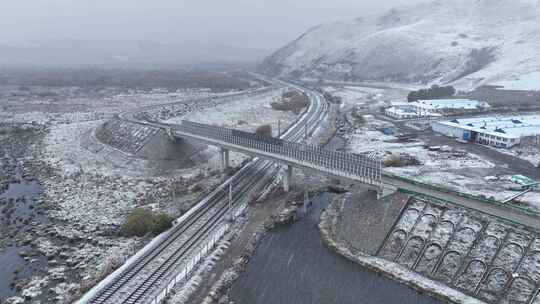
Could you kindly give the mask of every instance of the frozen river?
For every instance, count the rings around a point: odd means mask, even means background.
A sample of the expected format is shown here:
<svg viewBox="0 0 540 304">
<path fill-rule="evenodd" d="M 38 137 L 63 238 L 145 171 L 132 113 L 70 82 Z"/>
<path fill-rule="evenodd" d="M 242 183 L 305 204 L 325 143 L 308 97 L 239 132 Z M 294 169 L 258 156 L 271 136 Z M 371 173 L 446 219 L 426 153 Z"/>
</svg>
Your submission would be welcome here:
<svg viewBox="0 0 540 304">
<path fill-rule="evenodd" d="M 313 208 L 308 216 L 291 226 L 277 229 L 267 235 L 257 250 L 256 254 L 252 259 L 243 275 L 234 284 L 230 293 L 231 300 L 239 304 L 249 304 L 253 303 L 264 304 L 291 303 L 299 304 L 328 303 L 374 303 L 381 304 L 436 303 L 440 302 L 396 282 L 364 269 L 327 249 L 321 241 L 317 225 L 321 211 L 328 204 L 328 195 L 324 194 L 314 203 Z"/>
</svg>

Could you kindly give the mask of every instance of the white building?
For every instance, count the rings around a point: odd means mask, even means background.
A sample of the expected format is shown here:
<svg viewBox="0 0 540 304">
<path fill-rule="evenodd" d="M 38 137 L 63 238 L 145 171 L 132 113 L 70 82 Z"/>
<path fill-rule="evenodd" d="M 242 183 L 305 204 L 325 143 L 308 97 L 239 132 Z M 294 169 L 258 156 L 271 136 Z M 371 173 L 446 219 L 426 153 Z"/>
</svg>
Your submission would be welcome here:
<svg viewBox="0 0 540 304">
<path fill-rule="evenodd" d="M 509 148 L 519 144 L 522 137 L 527 136 L 540 135 L 540 116 L 536 115 L 530 115 L 528 116 L 484 117 L 461 119 L 455 119 L 448 121 L 432 122 L 432 129 L 436 132 L 465 141 L 471 142 L 503 148 Z"/>
<path fill-rule="evenodd" d="M 473 110 L 486 109 L 491 106 L 486 102 L 476 100 L 464 99 L 435 99 L 433 100 L 419 100 L 418 103 L 422 105 L 426 108 L 429 108 L 436 112 L 442 112 L 450 110 Z"/>
<path fill-rule="evenodd" d="M 390 107 L 385 110 L 385 114 L 390 117 L 397 119 L 408 119 L 428 117 L 438 117 L 442 116 L 442 115 L 433 111 L 431 107 L 421 104 L 417 102 L 392 102 Z"/>
<path fill-rule="evenodd" d="M 443 116 L 445 112 L 454 110 L 469 111 L 490 108 L 489 104 L 485 102 L 475 100 L 463 99 L 438 99 L 434 100 L 421 100 L 414 102 L 392 102 L 390 107 L 385 110 L 385 115 L 398 119 L 407 119 L 429 117 L 438 117 Z"/>
</svg>

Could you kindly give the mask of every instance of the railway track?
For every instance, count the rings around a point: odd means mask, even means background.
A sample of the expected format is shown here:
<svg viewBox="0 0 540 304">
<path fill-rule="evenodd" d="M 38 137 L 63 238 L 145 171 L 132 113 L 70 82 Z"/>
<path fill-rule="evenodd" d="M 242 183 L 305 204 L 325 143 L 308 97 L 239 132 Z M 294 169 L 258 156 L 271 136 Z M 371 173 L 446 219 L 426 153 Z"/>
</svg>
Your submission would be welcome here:
<svg viewBox="0 0 540 304">
<path fill-rule="evenodd" d="M 152 301 L 154 294 L 159 294 L 161 288 L 168 285 L 166 279 L 174 275 L 175 271 L 190 254 L 214 231 L 224 224 L 227 212 L 229 212 L 227 183 L 231 182 L 235 185 L 232 195 L 233 208 L 247 199 L 250 193 L 263 187 L 267 181 L 276 175 L 278 170 L 274 164 L 264 160 L 256 159 L 246 165 L 229 180 L 213 191 L 198 205 L 196 210 L 170 230 L 166 238 L 156 243 L 119 272 L 106 284 L 87 297 L 83 297 L 79 302 L 96 304 L 111 303 L 147 303 Z M 325 117 L 328 106 L 319 94 L 311 91 L 306 91 L 311 101 L 309 107 L 299 119 L 283 134 L 282 138 L 294 141 L 301 141 L 305 135 L 314 132 L 319 122 Z M 121 118 L 135 122 L 165 128 L 169 125 L 154 122 L 137 121 L 131 113 Z"/>
</svg>

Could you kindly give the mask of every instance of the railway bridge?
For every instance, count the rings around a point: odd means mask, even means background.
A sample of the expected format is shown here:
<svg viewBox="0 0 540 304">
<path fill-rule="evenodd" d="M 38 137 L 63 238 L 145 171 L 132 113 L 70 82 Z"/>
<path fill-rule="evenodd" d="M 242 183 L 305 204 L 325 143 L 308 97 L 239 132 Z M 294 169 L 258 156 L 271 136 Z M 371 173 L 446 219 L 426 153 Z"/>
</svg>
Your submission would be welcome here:
<svg viewBox="0 0 540 304">
<path fill-rule="evenodd" d="M 221 148 L 221 164 L 223 169 L 229 168 L 229 151 L 235 151 L 252 156 L 266 159 L 286 165 L 286 170 L 283 180 L 284 190 L 289 191 L 292 180 L 292 167 L 314 170 L 335 177 L 344 178 L 376 187 L 378 193 L 382 193 L 382 163 L 380 157 L 367 154 L 355 154 L 325 149 L 317 146 L 294 142 L 283 139 L 258 135 L 253 133 L 198 123 L 184 120 L 180 125 L 169 125 L 167 131 L 172 138 L 188 138 L 198 140 Z"/>
</svg>

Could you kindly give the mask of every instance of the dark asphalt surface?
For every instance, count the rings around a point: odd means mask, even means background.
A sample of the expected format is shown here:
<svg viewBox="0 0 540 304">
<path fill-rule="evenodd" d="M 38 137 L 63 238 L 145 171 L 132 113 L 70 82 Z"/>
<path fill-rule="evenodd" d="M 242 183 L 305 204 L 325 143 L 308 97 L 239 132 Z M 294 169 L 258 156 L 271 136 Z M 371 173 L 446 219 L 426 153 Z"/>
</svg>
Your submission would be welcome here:
<svg viewBox="0 0 540 304">
<path fill-rule="evenodd" d="M 310 304 L 351 303 L 380 304 L 393 303 L 408 304 L 441 303 L 436 300 L 415 291 L 403 285 L 365 269 L 328 250 L 322 243 L 317 226 L 320 214 L 323 208 L 329 202 L 326 194 L 321 199 L 315 202 L 309 216 L 291 226 L 279 228 L 268 234 L 259 247 L 256 254 L 252 259 L 243 275 L 234 284 L 230 292 L 231 300 L 239 304 L 292 304 Z"/>
<path fill-rule="evenodd" d="M 536 168 L 529 162 L 484 146 L 473 144 L 460 143 L 449 137 L 438 134 L 429 129 L 425 131 L 419 131 L 406 126 L 409 121 L 398 121 L 392 120 L 379 114 L 376 114 L 377 118 L 380 119 L 389 121 L 395 124 L 400 130 L 400 132 L 408 132 L 418 134 L 418 138 L 428 145 L 438 146 L 439 145 L 446 145 L 464 150 L 468 152 L 480 155 L 491 161 L 500 167 L 501 173 L 506 172 L 511 172 L 528 176 L 534 179 L 540 179 L 540 168 Z"/>
<path fill-rule="evenodd" d="M 536 168 L 529 162 L 484 146 L 474 144 L 460 143 L 449 137 L 434 133 L 431 129 L 424 131 L 419 131 L 406 126 L 407 121 L 394 121 L 381 115 L 376 115 L 378 119 L 390 121 L 396 125 L 400 132 L 408 132 L 418 134 L 418 138 L 428 145 L 446 145 L 479 155 L 494 163 L 497 167 L 489 170 L 489 175 L 500 174 L 520 174 L 525 175 L 534 179 L 540 179 L 540 169 Z M 533 228 L 540 229 L 540 218 L 517 210 L 484 203 L 479 201 L 458 196 L 454 194 L 441 192 L 436 190 L 428 189 L 399 180 L 387 177 L 383 177 L 383 181 L 387 184 L 425 194 L 456 203 L 463 206 L 484 212 L 497 217 L 510 220 Z"/>
</svg>

